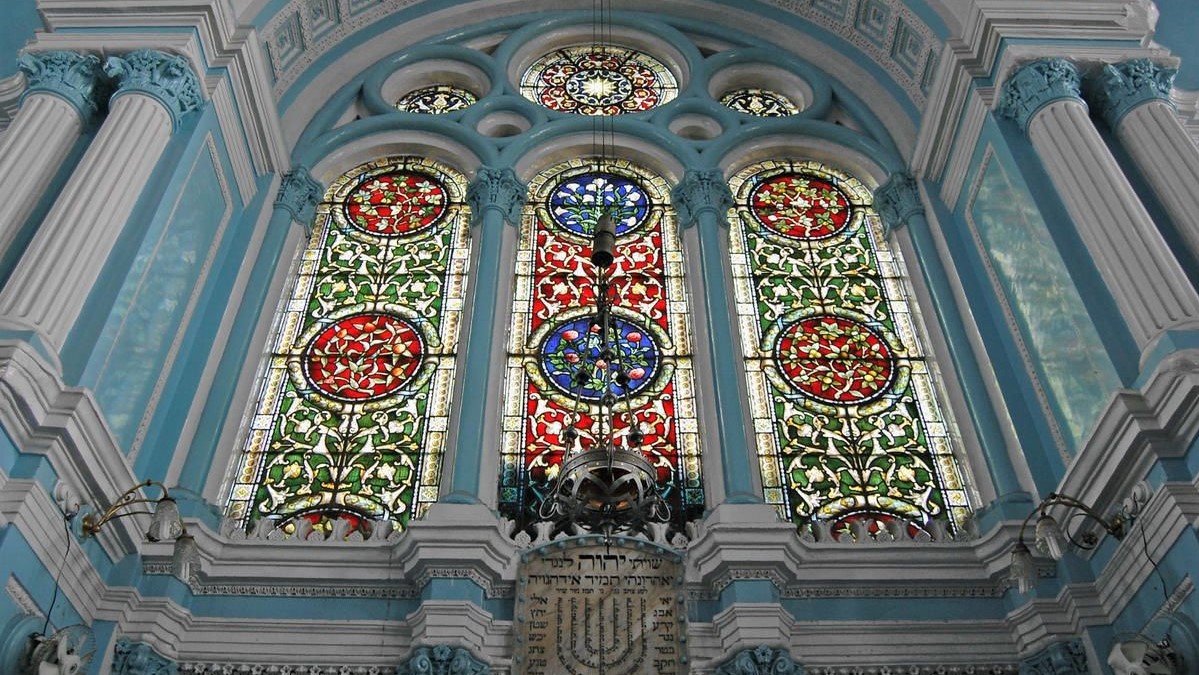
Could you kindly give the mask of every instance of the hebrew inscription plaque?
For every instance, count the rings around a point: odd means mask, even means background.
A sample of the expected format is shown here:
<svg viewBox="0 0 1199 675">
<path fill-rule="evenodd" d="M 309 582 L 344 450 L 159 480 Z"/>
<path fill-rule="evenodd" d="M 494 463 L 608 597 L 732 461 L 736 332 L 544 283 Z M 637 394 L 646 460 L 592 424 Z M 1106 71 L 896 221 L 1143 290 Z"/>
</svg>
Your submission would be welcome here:
<svg viewBox="0 0 1199 675">
<path fill-rule="evenodd" d="M 681 598 L 681 564 L 676 553 L 646 544 L 614 539 L 607 546 L 595 536 L 566 541 L 564 546 L 554 543 L 529 553 L 522 562 L 517 609 L 519 624 L 516 671 L 528 675 L 680 675 L 686 672 L 684 646 L 680 640 L 685 613 Z"/>
</svg>

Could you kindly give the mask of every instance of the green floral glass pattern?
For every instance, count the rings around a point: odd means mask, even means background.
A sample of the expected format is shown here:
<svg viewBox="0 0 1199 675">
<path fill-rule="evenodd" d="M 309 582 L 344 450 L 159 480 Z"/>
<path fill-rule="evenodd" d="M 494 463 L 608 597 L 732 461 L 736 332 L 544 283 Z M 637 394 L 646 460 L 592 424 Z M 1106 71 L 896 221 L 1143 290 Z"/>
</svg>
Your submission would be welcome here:
<svg viewBox="0 0 1199 675">
<path fill-rule="evenodd" d="M 936 390 L 907 293 L 899 253 L 885 244 L 870 192 L 856 179 L 814 162 L 767 161 L 744 169 L 731 180 L 736 206 L 731 213 L 730 251 L 748 387 L 765 498 L 792 522 L 828 521 L 836 533 L 849 532 L 851 523 L 863 520 L 870 532 L 900 517 L 920 529 L 936 518 L 958 527 L 969 511 L 967 492 L 953 450 L 951 428 L 937 402 Z"/>
<path fill-rule="evenodd" d="M 316 210 L 316 220 L 290 295 L 285 299 L 243 452 L 237 462 L 230 495 L 229 515 L 247 526 L 268 517 L 291 529 L 300 517 L 321 529 L 340 517 L 367 528 L 370 521 L 391 520 L 401 527 L 437 499 L 469 253 L 465 179 L 450 168 L 421 158 L 391 158 L 362 165 L 335 181 Z"/>
</svg>

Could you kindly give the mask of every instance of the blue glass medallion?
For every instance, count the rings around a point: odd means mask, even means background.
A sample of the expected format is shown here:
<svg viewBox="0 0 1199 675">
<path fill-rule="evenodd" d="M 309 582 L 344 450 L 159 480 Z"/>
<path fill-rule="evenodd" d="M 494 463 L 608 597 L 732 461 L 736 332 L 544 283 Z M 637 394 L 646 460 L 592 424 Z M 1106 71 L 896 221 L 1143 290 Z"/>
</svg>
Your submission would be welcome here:
<svg viewBox="0 0 1199 675">
<path fill-rule="evenodd" d="M 609 173 L 589 173 L 566 179 L 557 185 L 549 196 L 547 206 L 553 222 L 559 227 L 570 233 L 587 237 L 592 236 L 595 224 L 604 211 L 608 210 L 614 220 L 618 237 L 635 230 L 643 224 L 649 215 L 649 201 L 641 186 L 629 178 Z"/>
<path fill-rule="evenodd" d="M 589 401 L 598 401 L 606 389 L 618 397 L 636 394 L 654 380 L 660 361 L 659 348 L 647 330 L 637 324 L 613 316 L 608 345 L 614 357 L 607 361 L 601 358 L 603 343 L 600 328 L 592 325 L 591 317 L 583 317 L 564 322 L 556 327 L 543 342 L 541 353 L 541 368 L 548 381 L 563 393 Z M 626 373 L 629 379 L 626 385 L 617 384 L 615 375 L 619 371 Z"/>
</svg>

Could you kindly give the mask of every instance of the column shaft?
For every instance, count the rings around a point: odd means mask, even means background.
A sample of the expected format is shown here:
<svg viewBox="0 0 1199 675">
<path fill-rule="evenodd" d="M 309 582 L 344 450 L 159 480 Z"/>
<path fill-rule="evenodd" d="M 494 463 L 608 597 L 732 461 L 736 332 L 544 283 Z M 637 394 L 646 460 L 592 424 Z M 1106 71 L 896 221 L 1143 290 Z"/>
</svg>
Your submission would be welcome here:
<svg viewBox="0 0 1199 675">
<path fill-rule="evenodd" d="M 1042 107 L 1028 122 L 1027 134 L 1044 163 L 1052 182 L 1064 201 L 1084 241 L 1142 352 L 1165 330 L 1196 323 L 1199 316 L 1199 297 L 1092 123 L 1085 106 L 1079 99 L 1061 98 Z"/>
<path fill-rule="evenodd" d="M 1170 217 L 1179 229 L 1192 253 L 1199 257 L 1199 187 L 1199 150 L 1179 120 L 1173 107 L 1164 100 L 1154 100 L 1145 103 L 1128 112 L 1116 128 L 1117 137 L 1144 175 L 1162 203 Z"/>
<path fill-rule="evenodd" d="M 0 253 L 7 249 L 42 196 L 47 185 L 54 176 L 78 139 L 84 125 L 76 108 L 60 97 L 52 94 L 38 92 L 26 97 L 19 111 L 0 142 L 0 195 L 5 195 L 6 208 L 0 211 Z"/>
<path fill-rule="evenodd" d="M 172 116 L 157 99 L 132 92 L 114 99 L 111 112 L 60 195 L 0 296 L 0 314 L 7 319 L 36 329 L 50 350 L 58 351 L 62 346 L 104 264 L 171 135 Z"/>
</svg>

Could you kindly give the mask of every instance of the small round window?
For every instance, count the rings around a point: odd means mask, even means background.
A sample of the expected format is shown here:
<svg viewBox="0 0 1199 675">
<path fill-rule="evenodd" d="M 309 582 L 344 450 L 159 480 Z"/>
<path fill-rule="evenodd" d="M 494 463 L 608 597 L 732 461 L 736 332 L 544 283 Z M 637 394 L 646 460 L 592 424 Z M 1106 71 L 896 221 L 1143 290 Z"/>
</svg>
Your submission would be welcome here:
<svg viewBox="0 0 1199 675">
<path fill-rule="evenodd" d="M 790 99 L 782 94 L 772 90 L 757 88 L 739 88 L 726 93 L 720 98 L 720 103 L 737 112 L 749 115 L 763 117 L 783 117 L 793 115 L 799 112 L 798 106 Z"/>
<path fill-rule="evenodd" d="M 397 109 L 404 112 L 424 114 L 442 114 L 464 109 L 477 101 L 477 97 L 468 90 L 450 85 L 433 85 L 414 90 L 399 98 L 395 104 Z"/>
<path fill-rule="evenodd" d="M 552 110 L 576 114 L 609 116 L 646 111 L 667 103 L 678 95 L 678 85 L 675 76 L 662 62 L 642 52 L 627 48 L 608 45 L 585 45 L 560 49 L 543 56 L 530 66 L 521 80 L 521 95 Z"/>
</svg>

